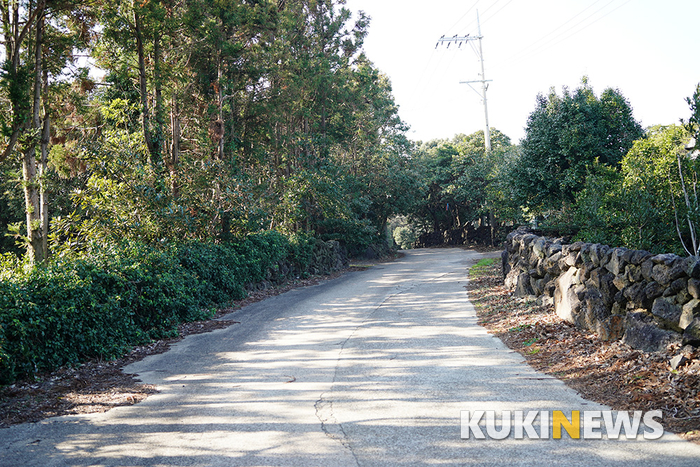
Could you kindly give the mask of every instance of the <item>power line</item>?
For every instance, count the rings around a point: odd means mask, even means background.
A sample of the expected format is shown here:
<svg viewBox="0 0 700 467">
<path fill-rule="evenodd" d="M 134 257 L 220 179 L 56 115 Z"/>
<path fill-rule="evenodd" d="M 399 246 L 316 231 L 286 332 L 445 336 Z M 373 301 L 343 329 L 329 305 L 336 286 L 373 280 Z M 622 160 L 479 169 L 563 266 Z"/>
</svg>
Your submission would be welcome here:
<svg viewBox="0 0 700 467">
<path fill-rule="evenodd" d="M 481 0 L 476 0 L 468 10 L 449 28 L 446 30 L 450 31 L 458 25 L 479 2 Z"/>
<path fill-rule="evenodd" d="M 412 95 L 415 96 L 422 96 L 426 87 L 428 83 L 432 82 L 433 77 L 434 77 L 437 70 L 439 69 L 445 55 L 444 53 L 439 55 L 437 62 L 434 66 L 431 67 L 431 61 L 432 63 L 433 59 L 438 53 L 434 50 L 433 51 L 418 79 L 414 88 Z M 426 72 L 430 67 L 432 72 L 426 81 L 422 79 L 425 77 Z M 416 106 L 415 101 L 413 100 L 414 104 L 407 110 L 410 112 L 414 111 Z M 450 62 L 454 59 L 454 54 Z"/>
<path fill-rule="evenodd" d="M 484 15 L 499 3 L 502 0 L 497 0 L 491 4 L 487 9 L 483 11 L 482 15 Z M 468 30 L 469 29 L 474 25 L 475 21 L 473 19 L 466 27 L 462 29 L 460 33 L 461 33 Z"/>
<path fill-rule="evenodd" d="M 580 16 L 586 11 L 592 7 L 601 0 L 597 0 L 580 11 L 563 23 L 533 43 L 529 44 L 518 52 L 509 57 L 507 61 L 512 63 L 514 61 L 518 60 L 532 49 L 540 46 L 539 44 L 544 41 L 546 46 L 549 42 L 545 42 L 552 35 L 563 28 L 568 24 Z"/>
<path fill-rule="evenodd" d="M 633 0 L 627 0 L 626 2 L 619 5 L 598 18 L 595 19 L 589 23 L 578 30 L 574 31 L 570 34 L 559 41 L 554 45 L 558 44 L 581 32 L 599 21 L 604 18 L 608 16 L 623 6 Z M 602 8 L 591 15 L 587 19 L 589 18 L 599 11 L 601 11 L 609 5 L 613 3 L 616 0 L 612 0 Z M 581 23 L 586 20 L 582 20 L 581 22 L 576 25 L 576 26 Z"/>
<path fill-rule="evenodd" d="M 601 1 L 597 0 L 579 12 L 568 20 L 534 43 L 526 47 L 519 52 L 510 57 L 506 62 L 512 64 L 531 57 L 561 43 L 591 26 L 631 1 L 632 0 L 628 0 L 609 11 L 580 28 L 575 29 L 605 9 L 617 0 L 611 0 L 603 6 L 550 39 L 545 40 L 582 15 L 588 10 Z"/>
<path fill-rule="evenodd" d="M 481 23 L 484 24 L 485 24 L 499 13 L 513 1 L 511 0 L 510 0 L 505 4 L 498 10 L 493 14 L 487 18 Z"/>
</svg>

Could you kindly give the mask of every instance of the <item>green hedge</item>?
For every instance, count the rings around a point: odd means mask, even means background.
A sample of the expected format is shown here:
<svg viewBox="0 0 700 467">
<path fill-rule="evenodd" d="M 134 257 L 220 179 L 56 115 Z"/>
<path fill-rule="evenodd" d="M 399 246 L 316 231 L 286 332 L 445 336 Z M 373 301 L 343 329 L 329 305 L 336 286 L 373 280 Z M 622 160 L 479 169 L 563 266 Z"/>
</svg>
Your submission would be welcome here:
<svg viewBox="0 0 700 467">
<path fill-rule="evenodd" d="M 95 247 L 79 257 L 56 259 L 27 273 L 0 271 L 0 385 L 66 365 L 74 365 L 93 357 L 112 358 L 120 356 L 131 347 L 154 339 L 177 335 L 178 323 L 204 319 L 211 316 L 213 307 L 244 297 L 246 286 L 265 280 L 282 266 L 289 274 L 302 275 L 310 268 L 315 239 L 302 236 L 289 238 L 275 232 L 264 232 L 223 244 L 187 243 L 175 246 L 155 247 L 127 242 L 107 247 Z"/>
</svg>

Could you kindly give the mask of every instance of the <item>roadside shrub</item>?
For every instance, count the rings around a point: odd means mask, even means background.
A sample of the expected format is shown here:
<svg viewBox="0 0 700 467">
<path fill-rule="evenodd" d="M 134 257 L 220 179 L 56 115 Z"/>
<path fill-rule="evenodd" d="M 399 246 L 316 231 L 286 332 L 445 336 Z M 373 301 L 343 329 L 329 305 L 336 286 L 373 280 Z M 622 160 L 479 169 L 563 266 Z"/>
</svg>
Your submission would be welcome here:
<svg viewBox="0 0 700 467">
<path fill-rule="evenodd" d="M 65 365 L 74 365 L 93 357 L 111 359 L 121 355 L 132 346 L 145 343 L 158 338 L 176 336 L 178 323 L 201 320 L 210 317 L 214 307 L 245 297 L 245 287 L 266 280 L 284 266 L 287 273 L 304 274 L 313 266 L 315 238 L 303 235 L 288 238 L 276 232 L 263 232 L 221 244 L 189 242 L 178 245 L 152 246 L 131 241 L 108 245 L 91 245 L 78 255 L 64 255 L 25 273 L 20 263 L 4 258 L 0 268 L 0 385 Z"/>
<path fill-rule="evenodd" d="M 328 219 L 323 221 L 319 224 L 322 231 L 320 237 L 324 240 L 336 240 L 347 249 L 348 253 L 351 257 L 362 255 L 369 246 L 384 240 L 378 232 L 376 228 L 372 226 L 369 220 L 365 219 L 361 220 L 353 219 Z"/>
<path fill-rule="evenodd" d="M 243 298 L 246 294 L 240 278 L 244 267 L 242 258 L 231 248 L 218 244 L 208 244 L 196 242 L 189 242 L 177 248 L 177 257 L 179 264 L 196 278 L 191 286 L 197 288 L 196 295 L 198 297 L 200 306 L 209 306 Z"/>
</svg>

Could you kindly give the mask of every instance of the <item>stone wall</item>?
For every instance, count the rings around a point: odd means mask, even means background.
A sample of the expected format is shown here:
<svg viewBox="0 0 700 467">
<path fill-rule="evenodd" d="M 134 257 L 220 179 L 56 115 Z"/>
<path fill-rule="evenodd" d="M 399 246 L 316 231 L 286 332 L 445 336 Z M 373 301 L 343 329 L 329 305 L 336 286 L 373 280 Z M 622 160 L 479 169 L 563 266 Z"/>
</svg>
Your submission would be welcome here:
<svg viewBox="0 0 700 467">
<path fill-rule="evenodd" d="M 700 342 L 700 257 L 682 257 L 672 254 L 654 255 L 645 251 L 614 248 L 605 245 L 577 242 L 569 244 L 562 239 L 555 239 L 538 236 L 527 230 L 519 229 L 508 235 L 502 257 L 506 285 L 514 290 L 514 294 L 520 296 L 532 296 L 543 303 L 553 304 L 556 313 L 562 318 L 582 328 L 596 332 L 602 340 L 622 340 L 632 347 L 648 351 L 658 351 L 675 342 L 697 346 Z"/>
</svg>

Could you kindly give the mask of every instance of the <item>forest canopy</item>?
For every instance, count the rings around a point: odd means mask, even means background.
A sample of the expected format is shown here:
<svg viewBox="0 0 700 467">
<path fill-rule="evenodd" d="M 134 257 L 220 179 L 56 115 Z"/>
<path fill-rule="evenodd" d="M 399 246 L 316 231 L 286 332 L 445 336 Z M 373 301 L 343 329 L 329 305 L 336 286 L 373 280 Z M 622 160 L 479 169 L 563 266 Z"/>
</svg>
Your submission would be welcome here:
<svg viewBox="0 0 700 467">
<path fill-rule="evenodd" d="M 382 237 L 388 218 L 402 208 L 413 180 L 410 167 L 412 147 L 392 95 L 390 82 L 361 50 L 370 19 L 360 13 L 354 23 L 341 2 L 329 0 L 221 0 L 80 1 L 10 0 L 1 3 L 4 66 L 0 78 L 0 164 L 3 174 L 0 222 L 15 234 L 3 242 L 3 249 L 10 252 L 18 239 L 36 263 L 53 254 L 82 249 L 87 241 L 107 242 L 124 238 L 154 243 L 179 240 L 219 241 L 270 228 L 285 233 L 307 231 L 323 238 L 336 238 L 357 249 Z"/>
<path fill-rule="evenodd" d="M 402 246 L 411 247 L 421 234 L 438 233 L 440 242 L 456 231 L 461 243 L 469 229 L 488 226 L 492 243 L 508 229 L 523 222 L 560 226 L 577 237 L 637 247 L 695 251 L 700 243 L 693 232 L 698 210 L 686 194 L 695 187 L 695 159 L 677 158 L 690 137 L 697 134 L 698 95 L 689 98 L 691 118 L 680 125 L 644 130 L 634 118 L 632 107 L 619 89 L 606 89 L 598 96 L 585 77 L 577 89 L 538 95 L 519 145 L 494 128 L 492 151 L 484 150 L 484 131 L 426 142 L 410 141 L 392 94 L 390 79 L 375 67 L 362 48 L 371 20 L 361 12 L 353 16 L 341 0 L 59 0 L 5 0 L 0 3 L 2 70 L 0 74 L 0 228 L 9 235 L 0 238 L 0 251 L 11 254 L 26 252 L 29 263 L 42 263 L 47 257 L 80 254 L 90 245 L 132 240 L 155 246 L 186 241 L 225 242 L 257 232 L 304 233 L 325 240 L 338 240 L 352 253 L 361 253 L 369 245 L 389 240 L 398 227 Z"/>
</svg>

